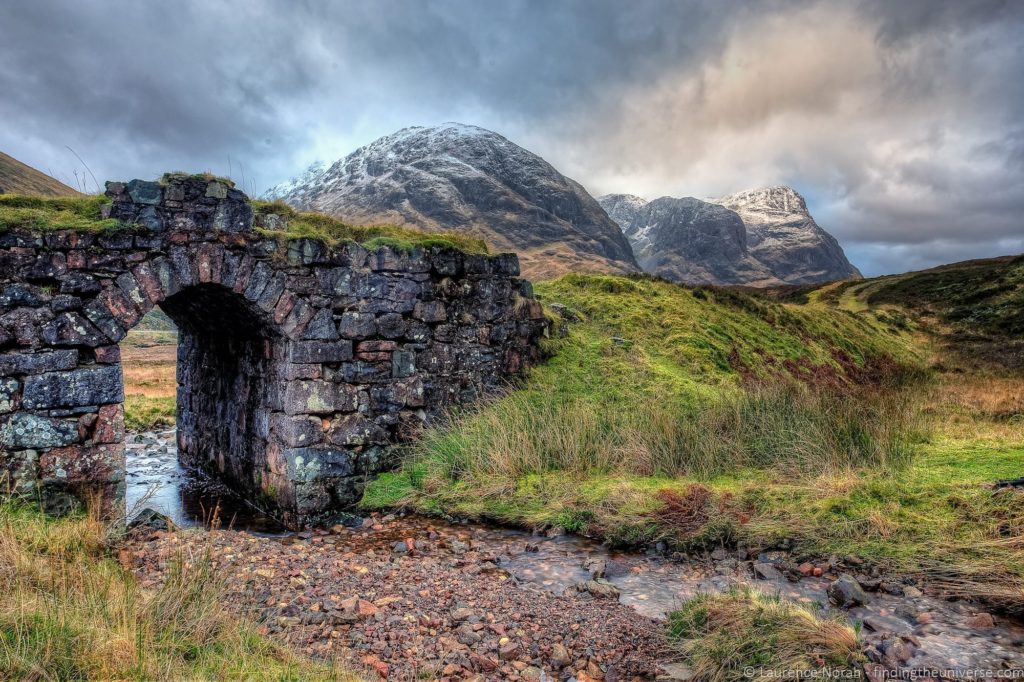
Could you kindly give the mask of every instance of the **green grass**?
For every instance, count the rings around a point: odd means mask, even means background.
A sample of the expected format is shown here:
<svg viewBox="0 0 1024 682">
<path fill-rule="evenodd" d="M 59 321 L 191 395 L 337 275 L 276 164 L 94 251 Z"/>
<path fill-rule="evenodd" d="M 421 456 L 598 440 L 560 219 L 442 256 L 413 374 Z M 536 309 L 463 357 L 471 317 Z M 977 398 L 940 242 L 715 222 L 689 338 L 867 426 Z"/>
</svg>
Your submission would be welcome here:
<svg viewBox="0 0 1024 682">
<path fill-rule="evenodd" d="M 36 197 L 4 194 L 0 196 L 0 232 L 15 229 L 23 229 L 37 231 L 76 230 L 95 232 L 118 229 L 124 226 L 116 220 L 101 218 L 101 207 L 110 201 L 102 195 L 73 197 Z"/>
<path fill-rule="evenodd" d="M 456 233 L 430 233 L 408 228 L 391 225 L 353 225 L 327 215 L 309 212 L 300 212 L 279 201 L 272 202 L 254 201 L 255 225 L 261 233 L 281 239 L 310 238 L 321 240 L 332 247 L 347 242 L 355 242 L 371 250 L 386 246 L 402 251 L 409 251 L 415 248 L 439 248 L 454 249 L 476 254 L 488 254 L 487 245 L 481 240 Z"/>
<path fill-rule="evenodd" d="M 7 502 L 0 506 L 0 588 L 5 596 L 0 602 L 0 668 L 9 679 L 226 680 L 357 680 L 343 666 L 309 661 L 258 634 L 254 625 L 230 611 L 223 603 L 221 580 L 207 555 L 170 557 L 169 579 L 155 591 L 142 590 L 134 576 L 106 554 L 111 538 L 107 527 L 94 518 L 79 516 L 55 520 L 32 508 Z"/>
<path fill-rule="evenodd" d="M 139 395 L 127 395 L 124 402 L 125 414 L 125 427 L 130 431 L 138 432 L 174 425 L 176 416 L 176 396 L 167 397 L 159 396 L 154 397 Z"/>
<path fill-rule="evenodd" d="M 703 594 L 684 603 L 668 617 L 669 640 L 694 673 L 693 679 L 702 682 L 726 682 L 791 675 L 796 671 L 827 670 L 859 674 L 863 658 L 859 651 L 857 634 L 841 616 L 831 615 L 747 588 L 741 588 L 722 594 Z M 755 668 L 752 674 L 747 668 Z"/>
</svg>

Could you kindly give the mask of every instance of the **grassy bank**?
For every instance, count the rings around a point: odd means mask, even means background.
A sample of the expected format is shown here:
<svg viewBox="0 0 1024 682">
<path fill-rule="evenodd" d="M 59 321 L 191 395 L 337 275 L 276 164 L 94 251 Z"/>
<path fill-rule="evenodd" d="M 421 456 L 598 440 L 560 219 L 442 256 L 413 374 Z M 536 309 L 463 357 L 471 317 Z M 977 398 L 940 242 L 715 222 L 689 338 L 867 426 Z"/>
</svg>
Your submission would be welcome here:
<svg viewBox="0 0 1024 682">
<path fill-rule="evenodd" d="M 714 289 L 689 289 L 653 280 L 570 276 L 536 287 L 547 304 L 563 303 L 579 321 L 568 326 L 568 337 L 553 342 L 553 358 L 532 371 L 525 388 L 429 432 L 411 450 L 403 468 L 370 484 L 363 503 L 371 507 L 407 506 L 429 513 L 449 513 L 527 526 L 557 526 L 628 545 L 662 541 L 684 550 L 733 542 L 764 548 L 789 539 L 801 555 L 856 554 L 899 571 L 926 574 L 950 590 L 1024 603 L 1024 516 L 1020 492 L 994 492 L 981 484 L 1020 475 L 1024 425 L 1004 415 L 1021 413 L 1018 379 L 1007 378 L 1002 401 L 960 377 L 930 377 L 922 368 L 934 349 L 912 321 L 890 309 L 868 307 L 859 313 L 810 295 L 797 305 Z"/>
<path fill-rule="evenodd" d="M 170 579 L 154 593 L 142 590 L 133 576 L 107 555 L 108 529 L 96 519 L 81 517 L 53 520 L 30 508 L 5 504 L 0 507 L 0 601 L 0 669 L 9 679 L 224 680 L 342 680 L 357 679 L 343 669 L 302 659 L 256 633 L 255 627 L 222 606 L 219 580 L 210 562 L 201 557 L 175 557 Z"/>
</svg>

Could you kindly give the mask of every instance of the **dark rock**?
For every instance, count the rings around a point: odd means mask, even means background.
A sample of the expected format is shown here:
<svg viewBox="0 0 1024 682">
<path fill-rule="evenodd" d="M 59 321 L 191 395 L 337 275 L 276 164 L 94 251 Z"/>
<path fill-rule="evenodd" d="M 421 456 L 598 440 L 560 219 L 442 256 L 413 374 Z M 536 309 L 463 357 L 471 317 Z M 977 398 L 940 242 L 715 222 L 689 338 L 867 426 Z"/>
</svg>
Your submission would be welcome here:
<svg viewBox="0 0 1024 682">
<path fill-rule="evenodd" d="M 22 405 L 29 409 L 40 409 L 94 405 L 122 402 L 124 398 L 121 367 L 115 365 L 93 368 L 87 368 L 36 375 L 26 378 Z"/>
<path fill-rule="evenodd" d="M 147 507 L 138 512 L 131 520 L 128 525 L 129 530 L 137 528 L 146 528 L 154 530 L 169 530 L 175 526 L 168 516 Z"/>
<path fill-rule="evenodd" d="M 843 574 L 829 585 L 827 589 L 827 594 L 831 602 L 843 608 L 847 608 L 865 605 L 869 603 L 870 599 L 858 583 L 855 578 L 847 574 Z"/>
<path fill-rule="evenodd" d="M 755 562 L 753 565 L 753 570 L 756 577 L 764 580 L 775 581 L 780 580 L 784 577 L 781 572 L 771 563 L 763 562 Z"/>
</svg>

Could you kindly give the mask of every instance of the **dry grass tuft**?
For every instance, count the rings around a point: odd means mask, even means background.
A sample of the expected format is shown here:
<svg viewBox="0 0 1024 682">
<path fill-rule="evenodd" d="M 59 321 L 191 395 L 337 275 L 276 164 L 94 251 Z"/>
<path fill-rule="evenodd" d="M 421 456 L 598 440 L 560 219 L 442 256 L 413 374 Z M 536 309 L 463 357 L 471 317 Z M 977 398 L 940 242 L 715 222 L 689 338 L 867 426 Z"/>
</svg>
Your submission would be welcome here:
<svg viewBox="0 0 1024 682">
<path fill-rule="evenodd" d="M 862 661 L 856 633 L 843 618 L 828 616 L 795 603 L 746 587 L 723 594 L 703 594 L 685 603 L 669 616 L 670 639 L 694 673 L 693 680 L 712 682 L 777 678 L 785 671 L 801 671 L 817 669 L 840 670 L 859 670 Z"/>
</svg>

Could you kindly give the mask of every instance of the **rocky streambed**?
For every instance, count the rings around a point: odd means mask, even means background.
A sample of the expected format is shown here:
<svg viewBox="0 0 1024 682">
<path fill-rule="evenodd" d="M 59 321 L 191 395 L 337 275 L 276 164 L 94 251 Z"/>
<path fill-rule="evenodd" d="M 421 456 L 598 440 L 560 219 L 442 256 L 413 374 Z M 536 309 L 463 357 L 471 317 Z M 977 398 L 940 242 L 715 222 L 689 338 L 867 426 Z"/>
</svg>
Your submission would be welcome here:
<svg viewBox="0 0 1024 682">
<path fill-rule="evenodd" d="M 718 549 L 706 555 L 684 557 L 614 552 L 587 539 L 564 535 L 539 535 L 483 525 L 395 515 L 354 517 L 332 527 L 294 534 L 285 532 L 269 517 L 176 466 L 172 432 L 136 435 L 129 439 L 129 501 L 142 501 L 182 526 L 201 526 L 181 533 L 142 526 L 132 533 L 119 556 L 150 587 L 164 579 L 170 559 L 185 549 L 207 550 L 226 582 L 231 607 L 252 613 L 266 633 L 312 656 L 342 655 L 390 679 L 445 677 L 452 679 L 624 679 L 657 677 L 685 679 L 688 671 L 674 659 L 664 637 L 664 614 L 694 594 L 748 584 L 787 599 L 841 610 L 860 629 L 867 657 L 890 671 L 989 671 L 1024 670 L 1024 628 L 1018 622 L 990 614 L 976 606 L 930 597 L 926 588 L 873 575 L 852 558 L 796 565 L 786 551 L 749 554 L 744 550 Z M 236 530 L 201 530 L 215 509 Z M 161 486 L 155 494 L 144 495 L 155 485 Z"/>
</svg>

